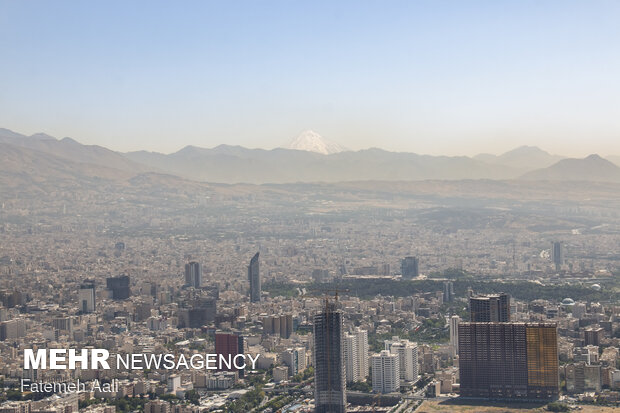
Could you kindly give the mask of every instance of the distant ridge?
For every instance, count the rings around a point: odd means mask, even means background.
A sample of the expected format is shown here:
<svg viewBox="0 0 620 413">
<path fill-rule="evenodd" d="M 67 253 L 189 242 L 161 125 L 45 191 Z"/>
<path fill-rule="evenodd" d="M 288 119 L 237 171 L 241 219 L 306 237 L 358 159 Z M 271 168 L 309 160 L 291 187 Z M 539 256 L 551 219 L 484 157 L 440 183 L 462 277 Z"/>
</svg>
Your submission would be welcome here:
<svg viewBox="0 0 620 413">
<path fill-rule="evenodd" d="M 150 172 L 126 171 L 91 163 L 76 162 L 34 149 L 0 142 L 0 195 L 4 196 L 13 193 L 37 195 L 38 194 L 49 194 L 59 191 L 72 191 L 78 188 L 89 188 L 96 191 L 113 186 L 133 187 L 135 191 L 150 190 L 160 192 L 165 196 L 171 192 L 179 193 L 191 190 L 195 188 L 207 188 L 208 184 L 189 181 L 173 175 Z"/>
<path fill-rule="evenodd" d="M 156 173 L 148 178 L 154 182 L 162 179 L 165 174 L 195 181 L 230 184 L 242 183 L 257 184 L 274 183 L 376 181 L 465 180 L 504 180 L 521 178 L 525 180 L 569 180 L 615 182 L 619 180 L 619 167 L 595 154 L 583 160 L 565 159 L 548 153 L 536 147 L 521 147 L 500 155 L 478 155 L 474 158 L 463 156 L 433 156 L 402 152 L 391 152 L 376 148 L 354 151 L 349 150 L 323 154 L 343 147 L 319 147 L 327 144 L 312 133 L 304 134 L 305 149 L 276 148 L 271 150 L 246 148 L 241 146 L 222 145 L 212 148 L 187 146 L 172 154 L 143 151 L 119 153 L 97 145 L 84 145 L 71 138 L 57 139 L 44 133 L 27 136 L 5 129 L 0 129 L 0 144 L 7 145 L 0 168 L 1 176 L 27 180 L 33 177 L 38 181 L 48 181 L 58 177 L 62 179 L 76 179 L 81 177 L 125 180 L 143 173 Z"/>
<path fill-rule="evenodd" d="M 596 154 L 592 154 L 585 158 L 581 159 L 577 159 L 571 158 L 562 160 L 549 167 L 532 171 L 523 175 L 520 179 L 527 180 L 568 181 L 618 182 L 620 182 L 620 167 Z"/>
<path fill-rule="evenodd" d="M 66 137 L 60 140 L 43 133 L 38 133 L 31 136 L 27 136 L 5 129 L 0 128 L 0 143 L 31 149 L 50 154 L 56 157 L 80 163 L 87 163 L 128 172 L 144 172 L 154 169 L 130 160 L 123 155 L 119 153 L 97 145 L 84 145 L 71 138 Z"/>
<path fill-rule="evenodd" d="M 168 155 L 143 151 L 127 153 L 129 159 L 187 178 L 201 181 L 225 183 L 255 183 L 335 182 L 359 180 L 402 180 L 447 179 L 451 180 L 470 179 L 506 179 L 519 177 L 519 172 L 501 165 L 492 165 L 466 157 L 435 156 L 390 152 L 375 148 L 357 151 L 345 151 L 327 155 L 312 151 L 278 148 L 270 150 L 258 149 L 250 149 L 220 145 L 212 149 L 189 147 Z"/>
<path fill-rule="evenodd" d="M 482 154 L 477 155 L 473 158 L 488 163 L 504 165 L 524 172 L 529 170 L 545 168 L 564 158 L 561 156 L 553 155 L 537 147 L 531 146 L 522 146 L 500 155 Z"/>
</svg>

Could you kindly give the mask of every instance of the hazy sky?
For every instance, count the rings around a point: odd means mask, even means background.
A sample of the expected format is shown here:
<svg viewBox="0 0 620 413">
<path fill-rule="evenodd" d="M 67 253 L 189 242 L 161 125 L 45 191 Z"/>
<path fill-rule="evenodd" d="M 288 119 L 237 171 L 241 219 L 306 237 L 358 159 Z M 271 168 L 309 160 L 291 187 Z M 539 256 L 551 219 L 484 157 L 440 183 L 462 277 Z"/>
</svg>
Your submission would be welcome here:
<svg viewBox="0 0 620 413">
<path fill-rule="evenodd" d="M 620 1 L 437 1 L 186 1 L 0 1 L 0 126 L 28 134 L 42 131 L 58 137 L 70 136 L 84 143 L 100 144 L 118 150 L 147 149 L 171 153 L 188 144 L 210 147 L 223 143 L 268 148 L 284 145 L 305 129 L 312 129 L 331 140 L 353 149 L 372 147 L 435 154 L 499 153 L 521 145 L 536 145 L 556 154 L 578 156 L 596 152 L 602 155 L 620 154 Z"/>
</svg>

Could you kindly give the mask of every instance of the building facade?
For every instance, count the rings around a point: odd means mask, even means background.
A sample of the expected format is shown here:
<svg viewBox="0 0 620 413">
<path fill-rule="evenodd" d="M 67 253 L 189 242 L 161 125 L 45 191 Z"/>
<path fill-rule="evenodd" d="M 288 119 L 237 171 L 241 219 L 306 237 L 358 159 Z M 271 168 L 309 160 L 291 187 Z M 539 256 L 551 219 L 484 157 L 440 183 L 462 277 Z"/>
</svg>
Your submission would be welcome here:
<svg viewBox="0 0 620 413">
<path fill-rule="evenodd" d="M 401 260 L 401 270 L 402 278 L 408 278 L 406 279 L 414 278 L 419 276 L 419 260 L 417 257 L 409 256 Z"/>
<path fill-rule="evenodd" d="M 470 309 L 470 322 L 510 322 L 511 318 L 510 307 L 510 295 L 503 293 L 499 293 L 501 294 L 472 296 L 469 301 Z"/>
<path fill-rule="evenodd" d="M 215 353 L 226 357 L 228 356 L 232 356 L 231 358 L 239 354 L 244 354 L 244 343 L 243 336 L 238 332 L 216 332 L 215 337 Z M 235 369 L 232 366 L 229 371 L 238 371 L 240 378 L 244 377 L 244 369 Z"/>
<path fill-rule="evenodd" d="M 114 277 L 110 277 L 106 279 L 106 286 L 110 293 L 112 299 L 117 300 L 122 300 L 127 299 L 131 296 L 130 283 L 130 278 L 127 274 L 122 276 Z"/>
<path fill-rule="evenodd" d="M 346 413 L 346 374 L 344 350 L 343 312 L 336 310 L 334 303 L 327 303 L 323 312 L 314 316 L 314 349 L 313 353 L 315 373 L 315 413 Z"/>
<path fill-rule="evenodd" d="M 459 355 L 460 393 L 462 397 L 497 399 L 516 399 L 539 400 L 557 399 L 559 392 L 559 370 L 557 338 L 557 326 L 552 323 L 460 323 L 458 327 Z"/>
<path fill-rule="evenodd" d="M 81 284 L 78 295 L 79 306 L 81 313 L 91 313 L 95 311 L 96 305 L 96 296 L 95 285 L 94 281 L 86 281 Z"/>
<path fill-rule="evenodd" d="M 364 381 L 368 376 L 368 342 L 367 331 L 359 329 L 350 334 L 345 335 L 344 342 L 344 347 L 347 382 L 353 382 Z"/>
<path fill-rule="evenodd" d="M 559 271 L 562 265 L 564 260 L 563 247 L 562 243 L 557 241 L 552 243 L 551 253 L 551 257 L 555 267 L 556 271 Z"/>
<path fill-rule="evenodd" d="M 458 325 L 461 321 L 459 316 L 455 315 L 450 317 L 449 324 L 450 344 L 452 355 L 452 357 L 456 357 L 458 354 Z"/>
<path fill-rule="evenodd" d="M 444 284 L 443 296 L 443 300 L 445 303 L 452 302 L 454 299 L 454 295 L 455 297 L 453 283 L 452 281 L 445 281 Z"/>
<path fill-rule="evenodd" d="M 418 365 L 419 352 L 417 343 L 413 343 L 409 341 L 395 336 L 390 340 L 384 340 L 384 349 L 399 357 L 399 376 L 402 381 L 411 382 L 417 381 L 419 373 L 419 363 Z"/>
<path fill-rule="evenodd" d="M 250 287 L 250 302 L 261 302 L 261 282 L 259 268 L 259 253 L 257 252 L 252 258 L 248 267 L 248 276 Z"/>
<path fill-rule="evenodd" d="M 372 387 L 374 392 L 383 393 L 389 393 L 398 392 L 400 388 L 400 373 L 399 358 L 398 354 L 393 354 L 387 350 L 382 350 L 380 354 L 371 357 L 372 377 Z"/>
<path fill-rule="evenodd" d="M 202 281 L 202 265 L 197 262 L 193 261 L 185 264 L 185 285 L 191 287 L 200 288 Z"/>
</svg>

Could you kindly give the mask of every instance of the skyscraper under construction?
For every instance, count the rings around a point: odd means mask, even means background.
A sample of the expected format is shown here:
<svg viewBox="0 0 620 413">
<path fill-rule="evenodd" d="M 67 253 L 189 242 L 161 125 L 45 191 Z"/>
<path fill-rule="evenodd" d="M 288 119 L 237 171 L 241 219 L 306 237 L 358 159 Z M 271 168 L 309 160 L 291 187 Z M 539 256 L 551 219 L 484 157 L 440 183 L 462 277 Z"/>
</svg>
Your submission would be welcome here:
<svg viewBox="0 0 620 413">
<path fill-rule="evenodd" d="M 326 302 L 324 310 L 320 313 L 314 316 L 314 336 L 315 396 L 315 413 L 346 413 L 346 379 L 344 349 L 343 345 L 344 336 L 343 313 L 337 310 L 335 304 Z"/>
</svg>

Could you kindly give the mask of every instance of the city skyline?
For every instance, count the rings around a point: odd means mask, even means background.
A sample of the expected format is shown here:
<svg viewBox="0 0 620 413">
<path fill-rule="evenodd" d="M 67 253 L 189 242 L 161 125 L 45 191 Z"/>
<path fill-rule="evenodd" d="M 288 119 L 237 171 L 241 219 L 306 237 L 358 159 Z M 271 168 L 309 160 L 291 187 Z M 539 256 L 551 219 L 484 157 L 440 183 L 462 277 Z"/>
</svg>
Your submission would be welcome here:
<svg viewBox="0 0 620 413">
<path fill-rule="evenodd" d="M 617 412 L 620 407 L 620 93 L 620 3 L 609 0 L 573 1 L 418 0 L 314 2 L 267 1 L 104 2 L 0 0 L 0 279 L 0 413 L 126 413 L 285 412 L 289 413 L 519 411 Z"/>
</svg>

